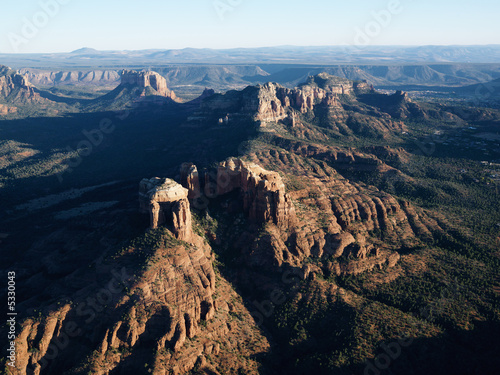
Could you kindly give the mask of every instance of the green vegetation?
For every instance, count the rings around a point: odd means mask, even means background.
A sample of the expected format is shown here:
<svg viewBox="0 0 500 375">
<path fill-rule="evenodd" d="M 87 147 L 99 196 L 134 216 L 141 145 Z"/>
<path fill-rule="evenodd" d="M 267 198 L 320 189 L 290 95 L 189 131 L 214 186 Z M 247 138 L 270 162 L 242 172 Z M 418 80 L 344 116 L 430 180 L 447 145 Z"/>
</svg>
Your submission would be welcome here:
<svg viewBox="0 0 500 375">
<path fill-rule="evenodd" d="M 340 300 L 331 300 L 316 290 L 314 284 L 303 284 L 296 295 L 289 296 L 288 302 L 278 307 L 272 318 L 271 325 L 275 339 L 280 343 L 280 354 L 281 360 L 277 366 L 282 373 L 294 373 L 298 374 L 319 373 L 326 370 L 333 371 L 338 368 L 349 365 L 353 359 L 353 352 L 357 345 L 357 340 L 354 335 L 357 312 L 353 307 L 346 304 Z"/>
<path fill-rule="evenodd" d="M 500 116 L 496 111 L 486 113 L 487 121 L 470 115 L 466 120 L 443 114 L 435 106 L 420 105 L 432 115 L 391 120 L 377 105 L 378 95 L 358 102 L 353 98 L 341 97 L 342 108 L 321 108 L 297 115 L 297 124 L 271 123 L 257 131 L 253 123 L 244 119 L 233 126 L 219 128 L 207 125 L 192 128 L 185 120 L 189 110 L 166 109 L 130 111 L 124 118 L 114 112 L 77 114 L 61 118 L 28 118 L 2 121 L 0 131 L 0 187 L 9 216 L 8 230 L 13 233 L 17 243 L 6 240 L 6 267 L 19 261 L 36 244 L 58 254 L 63 265 L 57 269 L 46 255 L 40 256 L 42 265 L 33 267 L 37 275 L 65 276 L 84 261 L 85 270 L 94 270 L 102 253 L 107 263 L 132 265 L 134 272 L 144 272 L 163 260 L 156 250 L 191 246 L 173 238 L 165 227 L 144 232 L 149 218 L 137 214 L 137 183 L 144 177 L 176 175 L 181 162 L 194 161 L 200 171 L 230 156 L 242 153 L 245 158 L 263 160 L 266 168 L 280 172 L 290 193 L 308 189 L 296 203 L 298 209 L 308 207 L 315 227 L 307 240 L 317 241 L 312 237 L 321 231 L 327 233 L 333 219 L 324 209 L 334 197 L 359 188 L 377 195 L 377 189 L 395 196 L 400 202 L 408 201 L 432 222 L 433 234 L 397 249 L 402 259 L 393 269 L 375 270 L 355 276 L 336 276 L 329 266 L 354 260 L 353 252 L 341 259 L 310 257 L 299 261 L 299 239 L 275 233 L 275 226 L 252 223 L 244 213 L 238 191 L 211 200 L 207 210 L 193 210 L 193 230 L 210 244 L 214 252 L 218 286 L 223 277 L 233 284 L 249 311 L 255 309 L 254 301 L 267 301 L 267 292 L 276 288 L 285 296 L 283 303 L 271 303 L 272 313 L 263 320 L 263 330 L 274 346 L 272 353 L 263 362 L 271 373 L 302 374 L 363 373 L 365 361 L 382 353 L 382 345 L 407 336 L 415 339 L 390 369 L 399 374 L 427 373 L 421 368 L 439 369 L 452 352 L 470 362 L 462 371 L 472 371 L 490 342 L 495 349 L 500 318 L 498 240 L 500 233 L 500 202 L 494 161 L 500 159 L 497 142 L 475 138 L 482 132 L 498 132 Z M 62 222 L 55 219 L 57 213 L 88 201 L 120 200 L 116 208 Z M 27 200 L 112 182 L 112 187 L 105 186 L 42 208 L 15 209 Z M 76 163 L 83 149 L 77 150 L 80 141 L 105 118 L 111 118 L 116 129 Z M 303 271 L 303 265 L 314 270 L 309 278 L 284 286 L 279 271 Z M 307 178 L 314 176 L 329 186 L 332 196 L 325 197 L 322 191 L 312 189 Z M 388 236 L 386 228 L 375 228 L 368 233 L 380 245 Z M 321 77 L 311 84 L 323 87 L 344 81 Z M 244 319 L 239 312 L 229 312 L 231 323 L 239 323 Z M 110 354 L 130 355 L 129 348 L 121 347 Z M 192 278 L 184 278 L 186 290 L 194 290 Z M 81 368 L 92 372 L 92 355 Z M 401 120 L 407 131 L 390 129 Z M 350 179 L 349 188 L 342 190 L 342 179 Z M 211 325 L 202 319 L 202 331 Z M 453 369 L 461 369 L 462 362 L 457 361 Z M 198 363 L 192 373 L 203 371 Z M 121 318 L 129 320 L 133 317 L 124 313 Z M 151 367 L 142 363 L 142 370 Z M 279 253 L 272 253 L 280 245 Z"/>
</svg>

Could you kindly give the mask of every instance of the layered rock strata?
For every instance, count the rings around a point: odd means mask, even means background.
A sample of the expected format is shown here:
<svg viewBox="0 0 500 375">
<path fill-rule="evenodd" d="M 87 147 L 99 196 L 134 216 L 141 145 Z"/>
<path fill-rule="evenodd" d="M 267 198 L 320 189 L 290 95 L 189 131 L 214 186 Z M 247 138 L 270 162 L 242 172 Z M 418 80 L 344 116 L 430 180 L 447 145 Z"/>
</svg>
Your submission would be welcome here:
<svg viewBox="0 0 500 375">
<path fill-rule="evenodd" d="M 206 373 L 217 373 L 217 366 L 235 374 L 243 364 L 234 360 L 234 351 L 238 350 L 250 359 L 246 361 L 248 372 L 257 373 L 257 361 L 250 358 L 269 347 L 266 339 L 261 335 L 252 318 L 228 282 L 219 277 L 216 284 L 216 276 L 212 264 L 213 257 L 210 248 L 201 237 L 193 235 L 189 244 L 179 242 L 161 247 L 149 253 L 149 258 L 142 268 L 137 262 L 137 256 L 152 249 L 138 248 L 129 248 L 125 254 L 115 258 L 113 263 L 97 262 L 93 275 L 88 276 L 88 286 L 76 293 L 71 303 L 62 299 L 53 303 L 37 316 L 23 319 L 20 323 L 16 340 L 16 362 L 14 370 L 7 367 L 7 374 L 19 374 L 23 375 L 77 373 L 110 374 L 139 374 L 149 372 L 156 374 L 187 374 L 195 367 L 205 369 Z M 75 284 L 74 276 L 68 276 L 67 283 Z M 238 319 L 232 319 L 232 314 L 237 314 Z M 82 357 L 88 356 L 83 364 Z"/>
<path fill-rule="evenodd" d="M 245 116 L 255 121 L 268 122 L 274 122 L 286 119 L 294 110 L 304 114 L 318 106 L 341 107 L 339 96 L 369 91 L 370 87 L 365 82 L 355 82 L 325 75 L 324 79 L 317 78 L 321 76 L 310 77 L 307 83 L 299 87 L 292 89 L 284 87 L 276 83 L 270 83 L 248 87 L 242 91 L 230 91 L 225 94 L 217 94 L 210 97 L 202 103 L 200 113 L 192 119 L 204 119 L 215 116 L 224 116 L 229 113 L 231 118 Z"/>
<path fill-rule="evenodd" d="M 181 166 L 181 182 L 188 190 L 188 196 L 192 199 L 199 199 L 203 197 L 215 198 L 238 190 L 242 204 L 243 210 L 249 218 L 255 222 L 261 223 L 272 222 L 281 229 L 286 230 L 296 222 L 295 210 L 292 202 L 285 190 L 285 186 L 278 172 L 267 171 L 256 164 L 245 162 L 239 159 L 231 158 L 219 164 L 215 173 L 205 173 L 201 178 L 204 182 L 203 193 L 200 187 L 200 178 L 197 168 L 192 164 L 186 163 Z"/>
<path fill-rule="evenodd" d="M 181 185 L 188 189 L 188 198 L 192 199 L 200 196 L 201 192 L 200 186 L 199 175 L 196 165 L 189 163 L 183 163 L 180 170 L 180 181 Z"/>
<path fill-rule="evenodd" d="M 10 68 L 0 65 L 0 99 L 4 99 L 11 103 L 25 104 L 31 102 L 41 100 L 40 96 L 36 91 L 34 86 L 22 75 L 16 73 Z"/>
</svg>

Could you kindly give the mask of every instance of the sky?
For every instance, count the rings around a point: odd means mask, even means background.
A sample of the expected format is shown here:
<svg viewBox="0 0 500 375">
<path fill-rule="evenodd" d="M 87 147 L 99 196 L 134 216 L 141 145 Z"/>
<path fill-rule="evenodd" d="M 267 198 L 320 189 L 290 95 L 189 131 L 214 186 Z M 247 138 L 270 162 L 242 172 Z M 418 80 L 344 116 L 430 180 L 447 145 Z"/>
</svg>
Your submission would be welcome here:
<svg viewBox="0 0 500 375">
<path fill-rule="evenodd" d="M 500 44 L 500 2 L 496 0 L 342 0 L 146 0 L 142 1 L 134 0 L 2 0 L 0 28 L 0 53 L 41 53 L 68 52 L 84 47 L 107 50 L 178 49 L 190 47 L 224 49 L 289 45 L 304 46 L 340 45 L 449 45 Z"/>
</svg>

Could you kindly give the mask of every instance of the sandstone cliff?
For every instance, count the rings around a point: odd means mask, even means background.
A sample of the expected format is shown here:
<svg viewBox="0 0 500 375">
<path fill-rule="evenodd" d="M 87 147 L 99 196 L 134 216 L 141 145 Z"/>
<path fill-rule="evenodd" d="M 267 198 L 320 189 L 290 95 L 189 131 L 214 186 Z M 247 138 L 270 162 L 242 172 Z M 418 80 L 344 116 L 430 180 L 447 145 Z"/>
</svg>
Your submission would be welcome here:
<svg viewBox="0 0 500 375">
<path fill-rule="evenodd" d="M 202 174 L 201 179 L 204 183 L 203 191 L 200 186 L 200 176 L 196 167 L 190 163 L 182 164 L 181 169 L 181 182 L 188 190 L 188 196 L 195 201 L 212 199 L 237 191 L 243 212 L 255 223 L 264 223 L 271 222 L 281 229 L 286 230 L 295 224 L 296 219 L 294 206 L 289 196 L 286 192 L 284 183 L 278 173 L 266 170 L 256 164 L 244 162 L 240 159 L 232 158 L 218 164 L 217 170 Z"/>
<path fill-rule="evenodd" d="M 9 106 L 2 104 L 0 104 L 0 114 L 5 115 L 18 112 L 17 111 L 17 107 Z"/>
<path fill-rule="evenodd" d="M 309 76 L 305 83 L 299 85 L 299 87 L 308 90 L 312 88 L 319 88 L 333 94 L 340 95 L 358 95 L 372 92 L 374 88 L 365 81 L 356 81 L 331 75 L 326 73 L 320 73 L 313 76 Z"/>
<path fill-rule="evenodd" d="M 0 100 L 10 103 L 17 104 L 27 104 L 42 101 L 41 97 L 36 91 L 33 85 L 22 75 L 18 74 L 10 68 L 4 66 L 0 66 Z M 4 109 L 5 112 L 10 110 L 8 109 Z M 13 108 L 11 111 L 15 111 Z"/>
<path fill-rule="evenodd" d="M 148 71 L 140 71 L 124 70 L 121 74 L 120 84 L 115 89 L 104 95 L 93 100 L 85 105 L 88 110 L 94 111 L 101 110 L 115 110 L 134 107 L 137 108 L 143 106 L 151 108 L 154 107 L 159 110 L 164 106 L 175 104 L 180 101 L 172 90 L 168 88 L 165 78 L 156 72 Z"/>
<path fill-rule="evenodd" d="M 184 374 L 196 369 L 215 374 L 243 371 L 257 373 L 258 362 L 252 357 L 268 350 L 269 344 L 255 325 L 252 318 L 239 297 L 228 282 L 215 272 L 212 264 L 213 253 L 204 239 L 195 234 L 181 241 L 174 239 L 166 228 L 162 227 L 147 234 L 140 240 L 97 260 L 93 269 L 77 270 L 79 276 L 69 275 L 64 280 L 67 285 L 82 285 L 81 289 L 73 293 L 70 301 L 59 295 L 57 288 L 45 291 L 52 301 L 33 316 L 21 320 L 16 342 L 17 352 L 16 369 L 6 368 L 6 374 L 60 374 L 64 373 L 129 374 L 151 373 L 156 374 Z M 234 350 L 246 357 L 245 361 L 234 360 Z M 166 196 L 165 191 L 159 191 L 156 196 Z"/>
<path fill-rule="evenodd" d="M 120 86 L 127 86 L 140 88 L 145 89 L 150 88 L 153 90 L 153 94 L 156 95 L 170 98 L 174 100 L 176 99 L 175 93 L 169 89 L 168 90 L 166 79 L 159 74 L 155 72 L 149 71 L 138 71 L 124 70 L 122 73 Z M 144 91 L 142 95 L 146 95 L 146 91 Z"/>
<path fill-rule="evenodd" d="M 162 225 L 166 225 L 172 232 L 175 237 L 181 240 L 190 240 L 192 235 L 191 226 L 191 215 L 188 198 L 188 190 L 184 188 L 173 180 L 167 179 L 154 178 L 152 179 L 143 179 L 140 184 L 139 194 L 140 208 L 142 212 L 150 214 L 150 225 L 151 229 L 155 229 Z"/>
<path fill-rule="evenodd" d="M 216 171 L 206 171 L 201 174 L 191 162 L 181 166 L 181 182 L 189 191 L 189 198 L 197 209 L 211 209 L 211 202 L 219 197 L 235 199 L 234 203 L 226 203 L 226 207 L 240 207 L 250 222 L 264 226 L 264 231 L 251 241 L 252 235 L 237 235 L 229 233 L 230 239 L 215 233 L 209 234 L 213 238 L 232 243 L 244 257 L 246 265 L 264 268 L 287 265 L 301 269 L 309 275 L 307 259 L 317 258 L 324 262 L 323 271 L 318 269 L 312 273 L 356 274 L 378 267 L 393 267 L 400 257 L 394 250 L 403 244 L 432 236 L 426 226 L 432 225 L 428 219 L 422 223 L 415 211 L 406 203 L 402 206 L 388 194 L 361 189 L 340 178 L 332 169 L 321 166 L 316 167 L 316 171 L 323 171 L 320 179 L 303 170 L 289 170 L 284 174 L 287 181 L 291 178 L 290 174 L 309 174 L 309 182 L 304 181 L 304 190 L 287 192 L 283 179 L 278 173 L 266 170 L 254 163 L 232 158 L 219 164 Z M 282 155 L 275 160 L 298 166 L 291 155 Z M 375 233 L 384 233 L 384 246 Z M 315 200 L 303 197 L 315 195 Z M 352 260 L 338 262 L 334 259 Z"/>
<path fill-rule="evenodd" d="M 67 85 L 82 86 L 86 85 L 99 86 L 116 86 L 120 81 L 120 71 L 114 70 L 96 70 L 82 71 L 78 70 L 70 71 L 52 71 L 37 69 L 22 69 L 18 72 L 27 78 L 31 83 L 40 87 L 46 86 Z"/>
<path fill-rule="evenodd" d="M 358 82 L 323 74 L 309 77 L 304 84 L 292 89 L 273 83 L 250 86 L 241 91 L 229 91 L 224 94 L 215 94 L 202 101 L 199 111 L 187 120 L 204 126 L 209 125 L 229 126 L 246 121 L 256 122 L 262 127 L 275 124 L 284 125 L 292 135 L 308 133 L 312 131 L 310 127 L 303 126 L 303 122 L 320 121 L 325 128 L 332 129 L 339 137 L 344 136 L 357 135 L 381 138 L 388 138 L 407 130 L 401 119 L 405 118 L 405 114 L 418 112 L 420 107 L 406 99 L 402 105 L 397 97 L 380 94 L 374 91 L 373 87 L 365 82 Z M 325 134 L 318 134 L 319 140 L 325 141 Z"/>
<path fill-rule="evenodd" d="M 231 192 L 235 190 L 239 190 L 243 200 L 243 209 L 248 214 L 250 219 L 260 223 L 271 222 L 280 228 L 285 230 L 295 223 L 296 220 L 294 206 L 289 196 L 285 190 L 285 186 L 279 174 L 275 172 L 268 171 L 257 165 L 250 163 L 246 163 L 239 159 L 228 159 L 227 161 L 220 163 L 217 172 L 217 195 L 223 195 Z"/>
<path fill-rule="evenodd" d="M 201 194 L 199 175 L 196 165 L 189 163 L 183 163 L 180 170 L 180 181 L 181 185 L 188 189 L 188 198 L 191 199 L 199 197 Z"/>
<path fill-rule="evenodd" d="M 240 117 L 245 115 L 255 121 L 270 122 L 275 122 L 283 119 L 288 116 L 290 111 L 295 110 L 302 113 L 312 110 L 318 105 L 335 106 L 340 106 L 337 90 L 326 90 L 318 87 L 306 86 L 301 88 L 291 89 L 287 88 L 275 83 L 267 83 L 263 85 L 250 86 L 240 92 L 231 91 L 223 95 L 219 94 L 214 95 L 203 102 L 200 111 L 200 115 L 210 116 L 214 114 L 224 114 L 224 112 L 235 114 Z"/>
<path fill-rule="evenodd" d="M 246 255 L 246 264 L 265 268 L 272 264 L 297 267 L 305 271 L 322 274 L 355 274 L 367 271 L 375 267 L 394 267 L 399 258 L 398 250 L 403 247 L 411 248 L 432 239 L 435 234 L 443 233 L 443 230 L 435 220 L 405 201 L 399 201 L 390 195 L 371 187 L 357 185 L 345 179 L 324 162 L 315 161 L 306 154 L 302 156 L 290 151 L 273 151 L 261 151 L 249 159 L 262 165 L 271 165 L 275 168 L 285 171 L 283 181 L 289 189 L 286 194 L 294 207 L 294 214 L 296 218 L 286 231 L 271 222 L 266 225 L 264 233 L 259 235 L 260 239 L 253 242 L 236 241 L 243 248 L 242 253 Z M 311 269 L 307 264 L 311 258 L 320 262 L 319 268 Z M 360 162 L 360 160 L 352 159 L 351 164 Z"/>
</svg>

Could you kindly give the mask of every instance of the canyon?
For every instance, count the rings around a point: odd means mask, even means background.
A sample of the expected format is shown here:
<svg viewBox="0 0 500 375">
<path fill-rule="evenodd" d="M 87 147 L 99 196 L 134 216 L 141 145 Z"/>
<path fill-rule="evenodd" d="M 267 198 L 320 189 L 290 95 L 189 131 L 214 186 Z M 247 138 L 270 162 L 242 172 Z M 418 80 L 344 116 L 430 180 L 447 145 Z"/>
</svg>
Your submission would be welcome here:
<svg viewBox="0 0 500 375">
<path fill-rule="evenodd" d="M 16 98 L 47 102 L 60 114 L 4 121 L 2 130 L 6 143 L 0 142 L 1 189 L 6 199 L 5 235 L 1 234 L 5 266 L 16 270 L 19 294 L 16 374 L 151 374 L 364 373 L 367 361 L 374 361 L 385 344 L 409 335 L 415 342 L 406 348 L 405 360 L 395 361 L 394 374 L 422 367 L 446 373 L 448 354 L 459 350 L 472 365 L 452 364 L 453 373 L 493 368 L 496 331 L 497 262 L 493 242 L 498 214 L 491 176 L 495 163 L 485 166 L 445 143 L 457 136 L 436 139 L 436 123 L 442 132 L 458 131 L 464 138 L 478 126 L 478 132 L 493 132 L 500 119 L 499 111 L 417 101 L 402 91 L 383 95 L 365 81 L 353 81 L 323 73 L 309 77 L 294 89 L 270 82 L 221 93 L 208 89 L 195 101 L 181 101 L 159 74 L 149 71 L 123 71 L 120 84 L 111 92 L 90 101 L 47 96 L 15 72 L 4 71 L 1 112 L 16 117 L 13 107 L 25 109 Z M 106 115 L 116 127 L 75 167 L 74 159 L 84 148 L 65 152 L 66 145 L 73 145 Z M 425 133 L 437 146 L 432 154 L 416 153 L 414 146 Z M 61 183 L 54 177 L 61 167 L 72 167 Z M 497 155 L 491 145 L 489 160 Z M 68 218 L 60 214 L 71 211 L 75 215 Z M 64 200 L 54 193 L 65 191 Z M 26 199 L 40 204 L 27 206 Z"/>
</svg>

